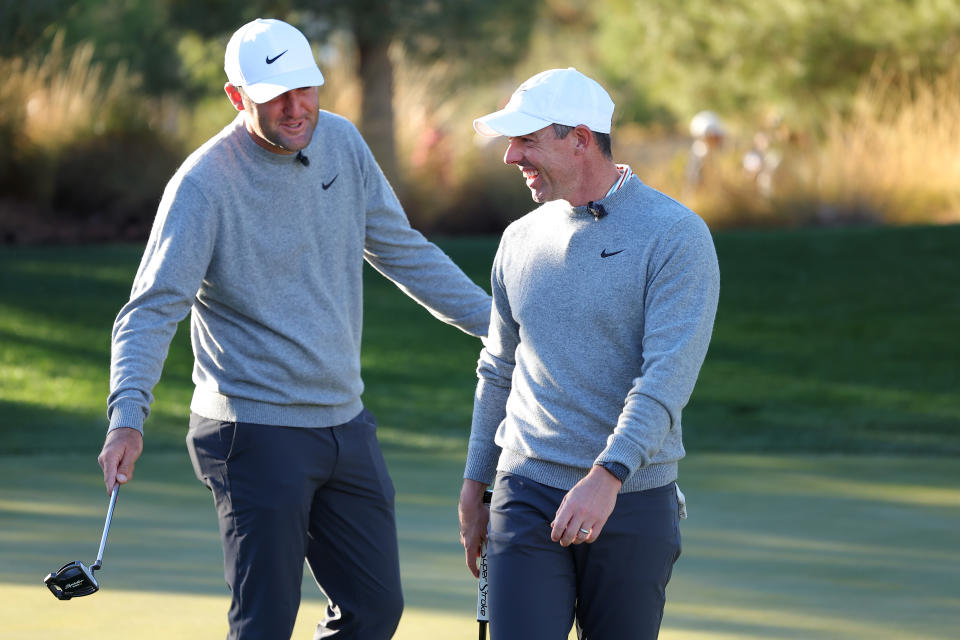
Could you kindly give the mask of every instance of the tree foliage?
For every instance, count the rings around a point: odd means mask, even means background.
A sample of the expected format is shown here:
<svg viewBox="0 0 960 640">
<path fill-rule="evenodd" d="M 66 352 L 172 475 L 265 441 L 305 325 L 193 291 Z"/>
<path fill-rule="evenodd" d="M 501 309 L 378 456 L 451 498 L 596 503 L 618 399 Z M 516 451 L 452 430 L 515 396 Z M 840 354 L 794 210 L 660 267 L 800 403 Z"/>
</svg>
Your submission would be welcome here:
<svg viewBox="0 0 960 640">
<path fill-rule="evenodd" d="M 397 176 L 393 111 L 394 71 L 388 50 L 394 44 L 401 44 L 410 59 L 425 64 L 441 59 L 452 61 L 449 80 L 454 83 L 467 76 L 488 78 L 508 67 L 525 53 L 537 2 L 517 3 L 505 0 L 316 0 L 305 4 L 305 15 L 315 17 L 308 22 L 327 30 L 344 29 L 351 33 L 357 48 L 358 74 L 362 86 L 361 125 L 386 174 L 393 179 Z"/>
<path fill-rule="evenodd" d="M 61 36 L 68 51 L 78 46 L 94 45 L 96 62 L 103 64 L 108 71 L 121 66 L 144 78 L 144 91 L 156 94 L 173 91 L 179 87 L 179 60 L 176 49 L 176 31 L 166 28 L 169 18 L 166 2 L 150 0 L 30 0 L 4 0 L 0 7 L 0 57 L 41 57 L 52 47 L 55 37 Z"/>
<path fill-rule="evenodd" d="M 796 118 L 815 119 L 827 108 L 845 110 L 854 91 L 875 64 L 882 63 L 891 70 L 934 75 L 950 67 L 960 51 L 960 4 L 947 0 L 765 0 L 727 0 L 719 3 L 714 0 L 609 0 L 596 6 L 598 54 L 604 73 L 625 97 L 619 118 L 644 122 L 659 119 L 686 118 L 704 107 L 727 113 L 757 112 L 772 108 Z"/>
</svg>

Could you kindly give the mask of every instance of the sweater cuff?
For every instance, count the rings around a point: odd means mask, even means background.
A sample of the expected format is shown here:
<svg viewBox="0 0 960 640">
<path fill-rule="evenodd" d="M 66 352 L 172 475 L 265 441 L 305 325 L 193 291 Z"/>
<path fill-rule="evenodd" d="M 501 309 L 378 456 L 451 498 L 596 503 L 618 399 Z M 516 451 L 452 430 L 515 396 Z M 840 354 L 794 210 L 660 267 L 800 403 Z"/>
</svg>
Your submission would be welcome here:
<svg viewBox="0 0 960 640">
<path fill-rule="evenodd" d="M 464 473 L 464 478 L 476 481 L 488 485 L 492 485 L 495 478 L 497 465 L 500 455 L 500 450 L 498 446 L 495 448 L 486 448 L 482 450 L 469 450 Z"/>
<path fill-rule="evenodd" d="M 624 437 L 613 434 L 608 440 L 607 445 L 594 461 L 594 465 L 605 465 L 611 463 L 617 463 L 626 467 L 632 473 L 649 463 L 650 459 L 645 457 L 643 448 Z"/>
<path fill-rule="evenodd" d="M 118 428 L 132 428 L 143 434 L 143 426 L 146 416 L 144 409 L 137 403 L 129 401 L 120 400 L 110 409 L 108 432 Z"/>
</svg>

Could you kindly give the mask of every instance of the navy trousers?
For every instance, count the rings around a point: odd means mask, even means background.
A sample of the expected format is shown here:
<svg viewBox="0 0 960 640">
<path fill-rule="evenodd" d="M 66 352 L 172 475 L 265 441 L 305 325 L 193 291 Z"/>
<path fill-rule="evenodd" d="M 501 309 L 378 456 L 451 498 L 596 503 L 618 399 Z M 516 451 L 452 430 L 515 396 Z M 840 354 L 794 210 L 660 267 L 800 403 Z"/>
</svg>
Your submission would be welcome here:
<svg viewBox="0 0 960 640">
<path fill-rule="evenodd" d="M 619 494 L 615 508 L 596 542 L 563 547 L 550 539 L 551 523 L 566 492 L 515 475 L 500 473 L 496 479 L 492 501 L 488 545 L 490 622 L 489 627 L 492 640 L 565 640 L 575 622 L 580 640 L 642 639 L 654 640 L 659 632 L 665 600 L 665 590 L 681 548 L 678 507 L 675 483 L 647 491 Z"/>
<path fill-rule="evenodd" d="M 279 640 L 291 637 L 300 602 L 304 560 L 330 603 L 314 637 L 371 640 L 392 637 L 403 609 L 394 508 L 394 489 L 376 437 L 376 422 L 366 409 L 349 422 L 332 428 L 300 428 L 217 421 L 191 415 L 187 444 L 196 475 L 213 492 L 224 553 L 225 577 L 232 594 L 228 640 Z"/>
</svg>

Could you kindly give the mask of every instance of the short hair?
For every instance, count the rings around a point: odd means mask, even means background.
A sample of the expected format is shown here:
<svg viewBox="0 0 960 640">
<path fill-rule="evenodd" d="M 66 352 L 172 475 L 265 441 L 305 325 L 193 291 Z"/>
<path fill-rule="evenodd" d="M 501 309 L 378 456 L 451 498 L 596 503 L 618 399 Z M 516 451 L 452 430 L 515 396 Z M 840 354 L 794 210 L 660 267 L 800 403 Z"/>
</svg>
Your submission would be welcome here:
<svg viewBox="0 0 960 640">
<path fill-rule="evenodd" d="M 612 146 L 611 135 L 607 133 L 601 133 L 594 131 L 590 131 L 600 151 L 608 160 L 612 160 Z M 556 139 L 563 139 L 576 127 L 553 123 L 552 126 Z"/>
</svg>

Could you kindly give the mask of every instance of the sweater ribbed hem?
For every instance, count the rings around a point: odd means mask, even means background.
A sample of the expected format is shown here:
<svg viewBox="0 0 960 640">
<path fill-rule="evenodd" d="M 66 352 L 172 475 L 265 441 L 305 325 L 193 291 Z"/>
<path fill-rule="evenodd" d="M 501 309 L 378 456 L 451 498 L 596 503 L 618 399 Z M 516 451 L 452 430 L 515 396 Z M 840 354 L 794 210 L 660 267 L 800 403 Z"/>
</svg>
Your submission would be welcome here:
<svg viewBox="0 0 960 640">
<path fill-rule="evenodd" d="M 360 413 L 363 409 L 362 401 L 358 398 L 341 405 L 280 405 L 245 399 L 230 397 L 215 392 L 196 388 L 190 408 L 193 413 L 208 419 L 269 425 L 295 427 L 331 427 L 346 423 Z"/>
<path fill-rule="evenodd" d="M 497 468 L 498 472 L 504 472 L 522 476 L 545 485 L 564 490 L 569 490 L 587 475 L 592 468 L 574 467 L 527 457 L 517 452 L 504 449 L 501 454 Z M 678 466 L 676 461 L 664 463 L 653 464 L 633 472 L 623 484 L 619 493 L 627 493 L 651 489 L 663 486 L 676 480 L 678 475 Z"/>
</svg>

